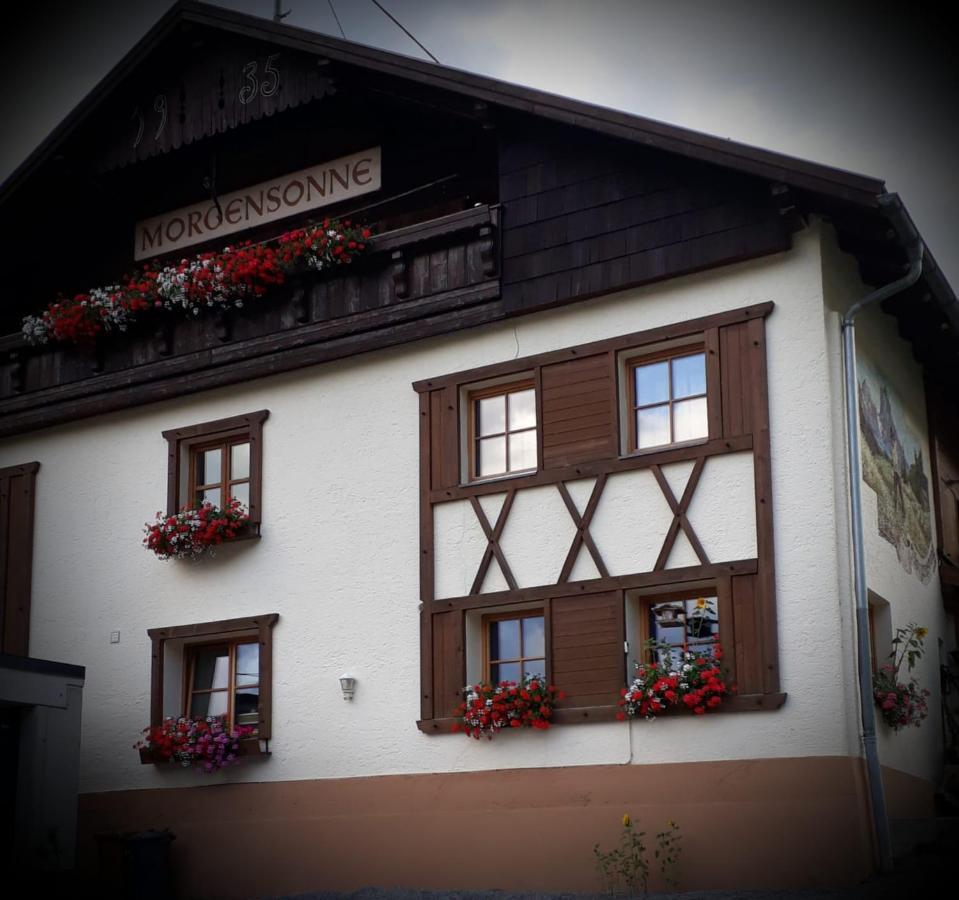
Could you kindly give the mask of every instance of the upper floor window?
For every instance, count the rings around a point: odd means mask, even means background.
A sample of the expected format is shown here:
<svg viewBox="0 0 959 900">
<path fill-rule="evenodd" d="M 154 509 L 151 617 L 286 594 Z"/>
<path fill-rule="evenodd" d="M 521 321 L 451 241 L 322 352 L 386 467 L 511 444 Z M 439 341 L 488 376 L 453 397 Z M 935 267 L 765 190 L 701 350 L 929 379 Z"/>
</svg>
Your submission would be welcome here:
<svg viewBox="0 0 959 900">
<path fill-rule="evenodd" d="M 165 431 L 163 435 L 168 443 L 168 482 L 167 511 L 170 515 L 185 506 L 195 507 L 207 502 L 221 508 L 227 505 L 232 497 L 239 500 L 248 511 L 251 523 L 255 526 L 260 522 L 262 475 L 262 425 L 270 413 L 266 409 L 256 412 Z"/>
<path fill-rule="evenodd" d="M 705 353 L 698 348 L 687 348 L 685 352 L 681 349 L 652 357 L 646 356 L 628 360 L 626 369 L 628 386 L 629 422 L 629 452 L 706 438 L 708 434 L 706 364 Z"/>
<path fill-rule="evenodd" d="M 532 381 L 524 380 L 470 391 L 467 395 L 469 412 L 468 453 L 469 481 L 533 471 L 537 468 L 537 421 L 535 387 Z"/>
<path fill-rule="evenodd" d="M 190 448 L 190 496 L 191 506 L 208 502 L 222 508 L 232 497 L 240 501 L 246 509 L 250 506 L 250 442 L 247 435 L 242 435 L 237 438 L 217 441 L 211 445 L 206 443 Z"/>
</svg>

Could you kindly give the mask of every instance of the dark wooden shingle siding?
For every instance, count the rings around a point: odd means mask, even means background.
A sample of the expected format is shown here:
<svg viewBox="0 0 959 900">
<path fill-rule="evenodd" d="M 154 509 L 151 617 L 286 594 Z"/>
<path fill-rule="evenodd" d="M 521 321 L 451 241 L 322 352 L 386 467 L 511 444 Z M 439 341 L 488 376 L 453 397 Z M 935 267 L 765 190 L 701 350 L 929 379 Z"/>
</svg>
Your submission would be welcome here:
<svg viewBox="0 0 959 900">
<path fill-rule="evenodd" d="M 789 234 L 761 183 L 711 167 L 590 135 L 571 128 L 538 129 L 534 132 L 505 131 L 500 144 L 500 200 L 504 208 L 502 245 L 504 298 L 510 309 L 534 309 L 579 296 L 586 297 L 789 248 Z"/>
<path fill-rule="evenodd" d="M 605 353 L 542 367 L 542 400 L 543 468 L 568 465 L 593 459 L 616 456 L 616 394 L 613 353 Z"/>
<path fill-rule="evenodd" d="M 557 598 L 551 601 L 551 676 L 553 683 L 568 695 L 561 705 L 569 707 L 580 707 L 616 704 L 625 681 L 624 642 L 624 607 L 621 592 L 612 592 L 596 595 Z"/>
</svg>

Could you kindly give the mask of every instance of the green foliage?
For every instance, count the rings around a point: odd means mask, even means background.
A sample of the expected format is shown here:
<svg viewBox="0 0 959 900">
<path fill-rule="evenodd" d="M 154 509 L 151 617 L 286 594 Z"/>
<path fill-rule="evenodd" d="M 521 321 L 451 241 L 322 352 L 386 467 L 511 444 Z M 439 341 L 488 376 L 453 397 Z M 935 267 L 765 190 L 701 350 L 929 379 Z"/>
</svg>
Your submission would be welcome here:
<svg viewBox="0 0 959 900">
<path fill-rule="evenodd" d="M 605 852 L 601 851 L 598 842 L 594 847 L 593 852 L 603 885 L 603 890 L 612 895 L 619 893 L 646 896 L 650 872 L 650 863 L 644 839 L 647 833 L 634 829 L 631 817 L 627 813 L 623 818 L 623 829 L 618 847 Z M 653 862 L 664 879 L 667 889 L 675 889 L 678 884 L 676 873 L 679 855 L 681 851 L 679 826 L 670 820 L 664 830 L 656 834 L 656 847 L 653 853 Z"/>
</svg>

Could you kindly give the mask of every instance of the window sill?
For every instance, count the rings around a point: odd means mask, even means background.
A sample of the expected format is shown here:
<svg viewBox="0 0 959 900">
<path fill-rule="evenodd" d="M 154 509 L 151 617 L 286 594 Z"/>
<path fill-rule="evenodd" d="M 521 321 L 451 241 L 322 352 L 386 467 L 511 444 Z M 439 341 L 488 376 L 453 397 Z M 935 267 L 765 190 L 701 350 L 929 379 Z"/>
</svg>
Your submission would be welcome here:
<svg viewBox="0 0 959 900">
<path fill-rule="evenodd" d="M 777 710 L 783 706 L 787 698 L 787 693 L 778 693 L 739 695 L 728 699 L 716 710 L 708 713 L 709 717 L 725 714 Z M 555 725 L 570 725 L 594 722 L 617 722 L 618 706 L 592 706 L 590 707 L 557 709 L 552 720 Z M 455 716 L 435 719 L 417 720 L 417 729 L 428 735 L 453 734 L 452 727 L 458 720 Z M 664 714 L 662 718 L 690 715 L 684 711 L 678 710 Z"/>
<path fill-rule="evenodd" d="M 271 752 L 268 748 L 268 741 L 262 741 L 257 738 L 250 738 L 239 741 L 238 757 L 249 757 L 266 759 L 271 756 Z M 141 764 L 146 765 L 165 766 L 170 765 L 171 761 L 156 755 L 150 748 L 139 748 Z M 268 749 L 263 749 L 264 744 Z"/>
<path fill-rule="evenodd" d="M 685 441 L 662 444 L 629 451 L 620 455 L 619 458 L 625 460 L 650 455 L 657 454 L 676 449 L 685 449 L 692 448 L 704 445 L 710 443 L 710 439 L 707 435 L 706 437 Z"/>
</svg>

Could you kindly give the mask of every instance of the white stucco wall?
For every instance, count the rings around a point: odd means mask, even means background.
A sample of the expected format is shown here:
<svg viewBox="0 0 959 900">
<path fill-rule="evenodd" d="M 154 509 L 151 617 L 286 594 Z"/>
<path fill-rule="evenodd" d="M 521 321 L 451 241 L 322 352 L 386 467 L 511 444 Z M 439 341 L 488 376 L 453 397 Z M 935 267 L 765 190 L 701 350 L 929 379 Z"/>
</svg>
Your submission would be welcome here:
<svg viewBox="0 0 959 900">
<path fill-rule="evenodd" d="M 130 747 L 149 717 L 150 648 L 145 629 L 276 611 L 281 616 L 274 633 L 274 735 L 271 760 L 250 762 L 217 775 L 220 780 L 253 781 L 564 765 L 846 754 L 853 745 L 843 723 L 850 697 L 838 688 L 834 664 L 842 643 L 837 512 L 829 339 L 822 308 L 822 270 L 818 230 L 806 229 L 789 252 L 485 328 L 13 438 L 0 446 L 0 466 L 39 459 L 31 639 L 32 654 L 87 666 L 81 791 L 210 783 L 200 774 L 142 766 Z M 781 669 L 787 703 L 779 712 L 556 728 L 544 733 L 513 733 L 491 743 L 418 732 L 418 401 L 409 384 L 417 380 L 770 300 L 777 306 L 767 321 Z M 264 427 L 263 538 L 225 549 L 198 564 L 158 561 L 140 547 L 141 526 L 165 503 L 167 448 L 160 431 L 262 408 L 271 410 Z M 751 461 L 747 455 L 709 462 L 690 518 L 710 553 L 731 559 L 754 553 L 755 523 L 729 534 L 726 502 L 752 509 L 743 498 Z M 541 492 L 548 528 L 535 528 L 538 543 L 526 544 L 508 529 L 503 541 L 523 580 L 554 571 L 572 536 L 572 522 L 552 487 Z M 444 570 L 444 590 L 455 593 L 474 576 L 482 544 L 469 535 L 471 512 L 451 504 L 438 514 L 462 523 L 464 564 Z M 605 519 L 615 507 L 616 490 L 592 529 L 612 568 L 629 567 L 624 550 L 611 544 Z M 354 702 L 342 701 L 337 678 L 347 668 L 359 679 Z M 660 545 L 665 527 L 651 544 L 632 547 L 640 555 Z M 517 527 L 539 511 L 515 509 Z M 589 485 L 573 491 L 581 506 Z M 112 630 L 121 631 L 120 644 L 108 642 Z"/>
<path fill-rule="evenodd" d="M 929 700 L 929 716 L 919 728 L 907 728 L 897 733 L 880 721 L 878 727 L 881 764 L 938 782 L 942 753 L 941 713 L 939 706 L 939 639 L 944 640 L 943 654 L 954 647 L 954 630 L 945 613 L 936 569 L 927 575 L 925 583 L 916 571 L 908 572 L 897 556 L 896 547 L 880 534 L 877 491 L 863 480 L 861 484 L 868 589 L 889 603 L 888 615 L 880 620 L 878 653 L 883 659 L 890 648 L 883 645 L 882 625 L 889 624 L 887 637 L 892 637 L 898 627 L 914 622 L 929 629 L 925 654 L 913 674 L 933 693 Z M 913 356 L 911 345 L 899 336 L 896 319 L 873 307 L 856 317 L 856 351 L 860 382 L 866 366 L 885 384 L 902 420 L 898 423 L 918 439 L 924 467 L 932 491 L 927 421 L 922 369 Z M 823 262 L 827 318 L 834 335 L 838 335 L 840 314 L 871 290 L 860 281 L 854 260 L 838 250 L 832 229 L 823 229 Z M 845 450 L 841 431 L 837 433 L 836 455 L 842 458 L 841 470 L 845 479 Z M 841 369 L 833 372 L 835 396 L 842 398 Z M 933 549 L 936 541 L 930 494 L 929 524 Z M 847 611 L 849 641 L 853 643 L 851 601 Z M 906 680 L 908 673 L 903 666 L 899 679 Z"/>
</svg>

